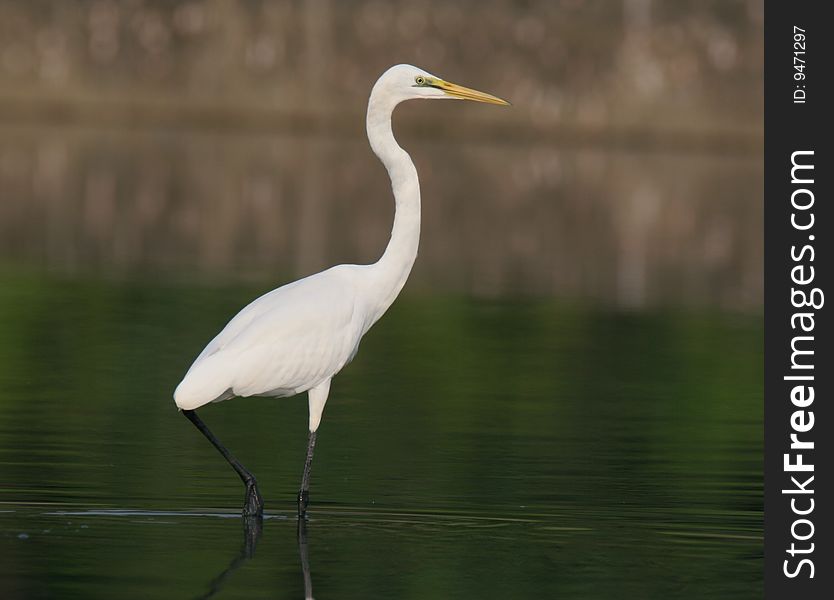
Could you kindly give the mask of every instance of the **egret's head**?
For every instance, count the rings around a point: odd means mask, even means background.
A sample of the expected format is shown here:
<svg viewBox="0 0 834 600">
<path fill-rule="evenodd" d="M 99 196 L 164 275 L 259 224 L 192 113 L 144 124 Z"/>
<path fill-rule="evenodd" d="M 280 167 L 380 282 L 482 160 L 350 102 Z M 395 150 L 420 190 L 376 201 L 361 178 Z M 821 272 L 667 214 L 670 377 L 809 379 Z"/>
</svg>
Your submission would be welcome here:
<svg viewBox="0 0 834 600">
<path fill-rule="evenodd" d="M 509 106 L 509 102 L 489 94 L 448 82 L 432 74 L 411 65 L 401 64 L 390 68 L 381 76 L 374 87 L 374 93 L 383 94 L 396 102 L 417 98 L 430 99 L 460 99 Z"/>
</svg>

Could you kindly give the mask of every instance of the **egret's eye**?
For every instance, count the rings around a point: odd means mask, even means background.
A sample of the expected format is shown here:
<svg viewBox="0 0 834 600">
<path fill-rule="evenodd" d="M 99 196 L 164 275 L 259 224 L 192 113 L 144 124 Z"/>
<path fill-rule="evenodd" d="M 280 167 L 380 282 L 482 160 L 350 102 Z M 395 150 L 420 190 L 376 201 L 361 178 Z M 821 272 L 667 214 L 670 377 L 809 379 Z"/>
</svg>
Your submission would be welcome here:
<svg viewBox="0 0 834 600">
<path fill-rule="evenodd" d="M 422 76 L 417 76 L 415 79 L 416 84 L 420 86 L 424 85 L 426 82 L 425 78 Z"/>
</svg>

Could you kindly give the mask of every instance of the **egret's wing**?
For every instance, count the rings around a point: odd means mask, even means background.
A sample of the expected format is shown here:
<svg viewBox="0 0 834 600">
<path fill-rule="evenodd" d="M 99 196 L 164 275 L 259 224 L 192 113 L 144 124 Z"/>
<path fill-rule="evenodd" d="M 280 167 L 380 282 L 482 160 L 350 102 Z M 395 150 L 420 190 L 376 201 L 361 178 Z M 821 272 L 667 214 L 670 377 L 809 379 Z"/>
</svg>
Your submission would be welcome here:
<svg viewBox="0 0 834 600">
<path fill-rule="evenodd" d="M 361 329 L 355 318 L 356 304 L 354 289 L 347 282 L 322 278 L 295 289 L 291 297 L 285 298 L 280 307 L 264 314 L 238 335 L 228 347 L 229 352 L 235 354 L 237 365 L 232 390 L 239 396 L 264 395 L 289 395 L 303 391 L 330 377 L 342 367 L 358 342 Z"/>
<path fill-rule="evenodd" d="M 336 267 L 277 289 L 259 298 L 239 312 L 198 357 L 175 394 L 179 406 L 198 402 L 198 406 L 223 397 L 261 395 L 291 395 L 310 388 L 339 370 L 353 353 L 361 336 L 362 327 L 356 316 L 356 296 L 352 281 L 343 268 Z"/>
<path fill-rule="evenodd" d="M 212 355 L 227 346 L 249 327 L 251 323 L 274 310 L 280 310 L 283 304 L 289 309 L 292 302 L 293 290 L 310 277 L 287 284 L 271 291 L 255 299 L 237 313 L 226 325 L 205 347 L 192 364 L 191 370 L 207 357 Z"/>
</svg>

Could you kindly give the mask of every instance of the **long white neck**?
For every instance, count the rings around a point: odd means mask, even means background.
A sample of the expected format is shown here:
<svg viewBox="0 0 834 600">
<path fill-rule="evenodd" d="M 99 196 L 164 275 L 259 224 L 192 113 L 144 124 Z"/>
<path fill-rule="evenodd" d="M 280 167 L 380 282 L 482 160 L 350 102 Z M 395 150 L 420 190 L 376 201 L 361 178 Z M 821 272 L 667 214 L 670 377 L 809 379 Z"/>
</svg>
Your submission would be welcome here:
<svg viewBox="0 0 834 600">
<path fill-rule="evenodd" d="M 368 268 L 371 274 L 371 292 L 375 308 L 374 321 L 380 317 L 394 301 L 407 280 L 417 255 L 420 231 L 421 214 L 419 181 L 415 167 L 409 155 L 397 143 L 392 133 L 391 118 L 396 102 L 385 96 L 376 94 L 376 88 L 369 99 L 366 125 L 368 138 L 372 149 L 388 171 L 395 200 L 395 216 L 390 240 L 381 258 Z"/>
</svg>

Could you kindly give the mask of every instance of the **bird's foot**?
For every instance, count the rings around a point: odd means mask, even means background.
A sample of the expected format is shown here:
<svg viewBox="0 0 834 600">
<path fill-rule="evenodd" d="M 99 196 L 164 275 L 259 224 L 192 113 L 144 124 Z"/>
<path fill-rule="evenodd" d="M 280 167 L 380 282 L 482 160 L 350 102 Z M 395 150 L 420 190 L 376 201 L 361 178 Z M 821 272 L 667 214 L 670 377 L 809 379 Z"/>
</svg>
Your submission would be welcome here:
<svg viewBox="0 0 834 600">
<path fill-rule="evenodd" d="M 298 517 L 303 518 L 306 516 L 307 508 L 309 504 L 309 494 L 308 490 L 300 490 L 298 496 L 297 500 L 298 510 Z"/>
<path fill-rule="evenodd" d="M 241 555 L 247 559 L 253 557 L 258 543 L 262 535 L 263 525 L 263 515 L 251 516 L 244 515 L 242 519 L 244 531 L 244 542 Z"/>
<path fill-rule="evenodd" d="M 263 508 L 264 504 L 263 499 L 257 487 L 257 482 L 253 479 L 252 481 L 246 482 L 246 494 L 243 509 L 243 517 L 261 517 L 263 513 Z"/>
</svg>

